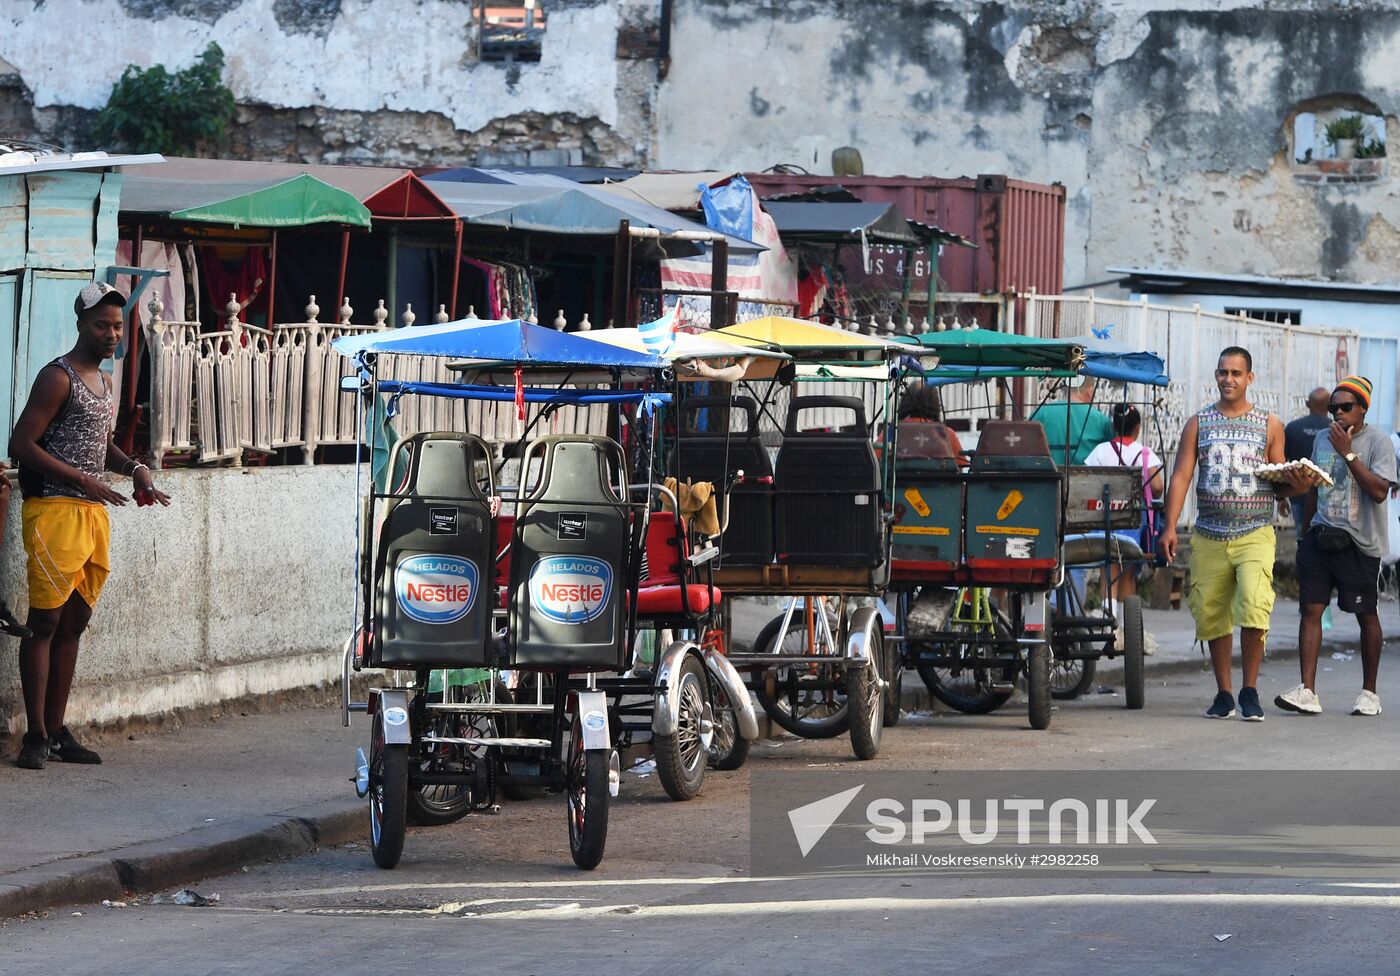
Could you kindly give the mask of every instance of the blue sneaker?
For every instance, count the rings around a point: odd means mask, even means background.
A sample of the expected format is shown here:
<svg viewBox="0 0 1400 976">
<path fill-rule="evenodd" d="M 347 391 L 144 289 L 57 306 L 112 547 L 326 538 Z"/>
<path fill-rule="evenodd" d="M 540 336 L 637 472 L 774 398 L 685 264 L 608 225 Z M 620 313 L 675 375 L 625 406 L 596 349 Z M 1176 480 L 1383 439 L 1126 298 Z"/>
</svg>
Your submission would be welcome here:
<svg viewBox="0 0 1400 976">
<path fill-rule="evenodd" d="M 1231 692 L 1219 691 L 1212 704 L 1206 713 L 1206 717 L 1216 719 L 1227 719 L 1235 715 L 1235 700 Z"/>
<path fill-rule="evenodd" d="M 1257 689 L 1253 687 L 1243 687 L 1238 700 L 1240 716 L 1244 721 L 1261 722 L 1266 719 L 1260 703 Z"/>
</svg>

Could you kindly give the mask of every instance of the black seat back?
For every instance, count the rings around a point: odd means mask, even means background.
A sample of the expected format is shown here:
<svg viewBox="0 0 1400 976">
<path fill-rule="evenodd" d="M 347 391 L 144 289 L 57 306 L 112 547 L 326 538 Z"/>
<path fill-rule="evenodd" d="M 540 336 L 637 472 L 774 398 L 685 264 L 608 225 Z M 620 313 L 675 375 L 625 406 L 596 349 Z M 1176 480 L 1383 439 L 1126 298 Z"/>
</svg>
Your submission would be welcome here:
<svg viewBox="0 0 1400 976">
<path fill-rule="evenodd" d="M 791 399 L 774 475 L 775 509 L 775 545 L 780 563 L 874 568 L 882 562 L 879 467 L 870 441 L 863 402 L 859 398 L 840 396 L 804 396 Z M 798 420 L 803 410 L 831 409 L 850 410 L 854 420 L 837 431 L 801 431 Z"/>
<path fill-rule="evenodd" d="M 729 491 L 728 527 L 721 541 L 722 559 L 725 565 L 764 565 L 773 560 L 773 470 L 767 451 L 759 440 L 757 405 L 751 397 L 700 396 L 687 398 L 679 408 L 677 444 L 668 467 L 682 481 L 705 481 L 713 483 L 719 492 L 724 492 L 738 471 L 744 471 L 744 480 Z M 746 421 L 743 430 L 736 430 L 733 421 L 717 429 L 697 430 L 695 425 L 701 411 L 709 410 L 709 417 L 722 420 L 725 409 L 743 414 Z"/>
<path fill-rule="evenodd" d="M 630 507 L 613 485 L 615 473 L 626 470 L 620 445 L 606 437 L 573 435 L 543 437 L 531 443 L 524 454 L 527 471 L 532 458 L 542 458 L 540 479 L 515 507 L 509 598 L 509 654 L 512 665 L 590 669 L 617 669 L 624 665 L 627 594 L 633 573 Z"/>
<path fill-rule="evenodd" d="M 459 667 L 488 663 L 494 530 L 490 514 L 489 447 L 475 435 L 447 432 L 430 432 L 413 435 L 396 446 L 389 482 L 394 496 L 384 501 L 376 549 L 373 593 L 377 620 L 371 644 L 371 666 L 415 668 L 424 666 Z M 476 471 L 484 467 L 485 487 L 479 483 Z"/>
</svg>

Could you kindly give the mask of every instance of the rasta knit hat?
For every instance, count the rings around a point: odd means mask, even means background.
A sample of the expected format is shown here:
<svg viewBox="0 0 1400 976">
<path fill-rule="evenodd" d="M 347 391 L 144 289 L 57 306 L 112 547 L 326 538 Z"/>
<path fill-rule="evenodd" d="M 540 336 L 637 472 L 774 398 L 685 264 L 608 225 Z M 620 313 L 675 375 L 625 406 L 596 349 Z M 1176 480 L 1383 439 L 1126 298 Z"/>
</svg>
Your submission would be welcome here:
<svg viewBox="0 0 1400 976">
<path fill-rule="evenodd" d="M 1367 378 L 1357 375 L 1349 375 L 1337 384 L 1333 391 L 1345 390 L 1353 394 L 1361 403 L 1363 410 L 1367 410 L 1371 401 L 1373 385 Z"/>
</svg>

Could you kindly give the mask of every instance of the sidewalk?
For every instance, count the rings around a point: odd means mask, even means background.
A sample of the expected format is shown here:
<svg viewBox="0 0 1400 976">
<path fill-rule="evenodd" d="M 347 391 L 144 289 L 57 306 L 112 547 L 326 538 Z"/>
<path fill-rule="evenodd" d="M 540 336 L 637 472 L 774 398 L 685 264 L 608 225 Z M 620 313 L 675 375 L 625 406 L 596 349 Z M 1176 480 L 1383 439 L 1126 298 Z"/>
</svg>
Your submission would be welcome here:
<svg viewBox="0 0 1400 976">
<path fill-rule="evenodd" d="M 167 731 L 90 741 L 107 760 L 99 767 L 51 764 L 43 771 L 19 770 L 8 755 L 0 763 L 0 919 L 68 904 L 122 899 L 127 893 L 150 893 L 274 858 L 294 856 L 322 846 L 362 839 L 369 829 L 366 803 L 355 798 L 351 784 L 355 750 L 367 737 L 363 715 L 348 730 L 341 727 L 337 709 L 325 707 L 244 715 L 234 712 Z M 1146 627 L 1158 639 L 1159 651 L 1147 660 L 1149 674 L 1202 670 L 1204 660 L 1194 645 L 1191 615 L 1185 611 L 1145 611 Z M 1282 601 L 1276 610 L 1269 654 L 1285 659 L 1296 655 L 1297 611 L 1292 601 Z M 1324 655 L 1357 644 L 1358 630 L 1353 617 L 1334 612 L 1335 627 L 1325 633 Z M 778 609 L 754 604 L 736 608 L 736 631 L 751 636 Z M 917 676 L 904 682 L 904 708 L 928 709 L 928 696 Z M 1400 606 L 1386 601 L 1381 613 L 1384 632 L 1400 637 Z M 1097 682 L 1112 686 L 1121 682 L 1121 662 L 1102 662 Z"/>
<path fill-rule="evenodd" d="M 341 727 L 337 708 L 310 708 L 264 714 L 232 715 L 127 739 L 86 738 L 105 758 L 99 767 L 50 763 L 43 771 L 18 770 L 9 754 L 0 763 L 0 919 L 71 903 L 123 899 L 125 892 L 149 893 L 271 859 L 302 854 L 319 845 L 342 843 L 368 834 L 368 811 L 350 784 L 356 749 L 368 735 L 363 715 L 349 730 Z"/>
</svg>

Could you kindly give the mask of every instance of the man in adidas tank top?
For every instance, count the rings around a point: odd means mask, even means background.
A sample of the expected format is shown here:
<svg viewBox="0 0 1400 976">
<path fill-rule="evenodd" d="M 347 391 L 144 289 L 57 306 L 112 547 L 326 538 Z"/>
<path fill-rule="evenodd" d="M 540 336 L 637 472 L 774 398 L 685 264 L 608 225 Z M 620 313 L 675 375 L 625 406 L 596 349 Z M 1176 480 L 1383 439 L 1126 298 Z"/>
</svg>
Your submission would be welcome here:
<svg viewBox="0 0 1400 976">
<path fill-rule="evenodd" d="M 23 541 L 28 558 L 29 626 L 33 633 L 20 646 L 20 673 L 28 727 L 16 763 L 23 768 L 42 769 L 49 760 L 88 764 L 100 763 L 97 753 L 79 744 L 63 722 L 81 638 L 108 573 L 109 523 L 105 505 L 124 505 L 128 499 L 102 480 L 106 470 L 130 476 L 139 501 L 169 505 L 168 496 L 155 489 L 149 470 L 120 451 L 112 441 L 113 397 L 110 383 L 99 366 L 113 355 L 122 333 L 125 298 L 108 284 L 93 281 L 84 287 L 75 301 L 77 343 L 67 354 L 42 368 L 11 435 L 10 454 L 20 464 L 19 479 L 23 497 Z"/>
<path fill-rule="evenodd" d="M 1196 637 L 1209 645 L 1218 691 L 1206 717 L 1227 719 L 1235 714 L 1236 704 L 1232 691 L 1233 629 L 1240 626 L 1243 681 L 1238 702 L 1242 719 L 1261 722 L 1264 717 L 1256 687 L 1274 602 L 1273 571 L 1277 549 L 1272 515 L 1283 488 L 1254 478 L 1253 472 L 1259 465 L 1284 461 L 1284 428 L 1278 417 L 1252 404 L 1246 395 L 1254 377 L 1250 352 L 1234 345 L 1221 351 L 1215 373 L 1220 399 L 1191 417 L 1182 433 L 1165 504 L 1165 527 L 1159 545 L 1168 561 L 1175 560 L 1178 540 L 1176 528 L 1191 482 L 1199 469 L 1196 487 L 1197 513 L 1190 544 L 1191 587 L 1188 599 L 1196 624 Z"/>
</svg>

